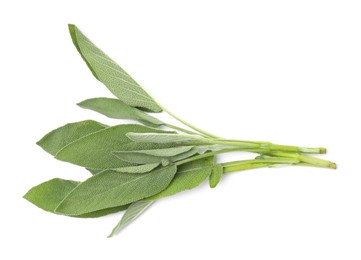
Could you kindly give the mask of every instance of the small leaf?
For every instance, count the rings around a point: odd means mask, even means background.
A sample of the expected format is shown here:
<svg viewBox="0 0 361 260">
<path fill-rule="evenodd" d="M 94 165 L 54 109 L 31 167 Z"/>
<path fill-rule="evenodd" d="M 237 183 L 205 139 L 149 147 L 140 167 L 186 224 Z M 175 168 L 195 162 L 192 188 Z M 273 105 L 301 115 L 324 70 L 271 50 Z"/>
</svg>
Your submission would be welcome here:
<svg viewBox="0 0 361 260">
<path fill-rule="evenodd" d="M 129 119 L 136 120 L 140 122 L 145 122 L 152 125 L 159 126 L 164 124 L 163 122 L 152 116 L 151 116 L 144 112 L 136 108 L 130 106 L 126 104 L 122 101 L 118 99 L 106 98 L 92 98 L 78 103 L 79 106 L 83 108 L 92 110 L 102 114 L 108 117 L 118 119 Z"/>
<path fill-rule="evenodd" d="M 209 177 L 214 164 L 214 157 L 210 157 L 190 162 L 179 166 L 176 174 L 174 178 L 167 188 L 153 196 L 146 198 L 146 200 L 156 200 L 168 196 L 181 192 L 185 190 L 192 189 L 196 187 Z"/>
<path fill-rule="evenodd" d="M 131 223 L 143 213 L 153 202 L 154 201 L 139 201 L 132 203 L 122 217 L 120 221 L 114 228 L 111 233 L 108 237 L 111 237 L 122 230 L 125 227 Z"/>
<path fill-rule="evenodd" d="M 102 51 L 89 40 L 75 25 L 69 24 L 69 31 L 73 42 L 78 51 L 95 77 L 107 87 L 114 95 L 125 103 L 133 107 L 139 107 L 139 108 L 155 112 L 161 112 L 162 108 L 153 99 L 138 83 L 117 64 L 112 60 Z"/>
<path fill-rule="evenodd" d="M 223 167 L 220 165 L 215 165 L 212 170 L 211 174 L 209 178 L 209 184 L 211 188 L 215 188 L 217 186 L 221 179 L 223 174 Z"/>
<path fill-rule="evenodd" d="M 83 121 L 72 123 L 67 124 L 52 131 L 47 134 L 40 140 L 36 143 L 40 146 L 46 151 L 51 154 L 54 155 L 64 147 L 70 143 L 80 138 L 103 129 L 107 127 L 107 126 L 91 120 Z"/>
<path fill-rule="evenodd" d="M 25 199 L 42 209 L 49 212 L 54 213 L 56 208 L 63 200 L 76 186 L 81 183 L 74 181 L 56 178 L 40 184 L 30 189 L 24 196 Z M 121 206 L 110 208 L 100 210 L 81 215 L 74 216 L 74 217 L 87 218 L 94 218 L 103 216 L 121 211 L 126 209 L 130 205 Z"/>
<path fill-rule="evenodd" d="M 120 160 L 115 156 L 111 154 L 112 151 L 117 150 L 123 145 L 132 142 L 126 137 L 126 133 L 131 131 L 136 132 L 155 132 L 159 133 L 163 131 L 139 125 L 131 124 L 119 125 L 107 128 L 88 135 L 71 143 L 65 147 L 56 154 L 57 159 L 75 164 L 81 166 L 89 168 L 102 169 L 116 168 L 126 166 L 130 166 L 131 164 Z"/>
<path fill-rule="evenodd" d="M 200 142 L 207 143 L 207 139 L 201 137 L 197 135 L 172 134 L 162 133 L 140 133 L 130 132 L 126 134 L 128 138 L 135 142 L 152 143 L 170 143 L 191 142 Z"/>
<path fill-rule="evenodd" d="M 179 146 L 177 147 L 157 149 L 146 150 L 124 151 L 117 151 L 111 152 L 120 159 L 127 162 L 132 163 L 141 164 L 160 163 L 171 160 L 170 158 L 179 158 L 177 157 L 184 158 L 178 155 L 183 154 L 190 151 L 194 146 Z"/>
<path fill-rule="evenodd" d="M 176 147 L 167 148 L 151 149 L 145 150 L 127 151 L 128 152 L 137 153 L 150 155 L 162 157 L 171 157 L 188 151 L 192 149 L 195 146 L 178 146 Z M 124 151 L 120 151 L 118 152 L 122 152 Z"/>
<path fill-rule="evenodd" d="M 118 172 L 125 173 L 145 173 L 149 172 L 154 169 L 158 166 L 159 166 L 159 163 L 155 163 L 151 164 L 147 164 L 132 166 L 122 167 L 114 169 L 113 170 Z"/>
<path fill-rule="evenodd" d="M 76 187 L 61 203 L 56 209 L 56 212 L 68 215 L 79 215 L 94 211 L 128 204 L 156 194 L 165 189 L 169 184 L 173 178 L 177 169 L 175 165 L 171 165 L 143 174 L 121 173 L 115 171 L 109 170 L 101 172 L 91 177 Z"/>
</svg>

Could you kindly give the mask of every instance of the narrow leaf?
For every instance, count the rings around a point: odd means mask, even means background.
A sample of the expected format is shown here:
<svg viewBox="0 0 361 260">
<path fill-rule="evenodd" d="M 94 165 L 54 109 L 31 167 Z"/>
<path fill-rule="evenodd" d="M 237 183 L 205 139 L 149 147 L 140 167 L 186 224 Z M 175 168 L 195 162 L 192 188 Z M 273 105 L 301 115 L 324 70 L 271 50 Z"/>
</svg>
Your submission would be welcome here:
<svg viewBox="0 0 361 260">
<path fill-rule="evenodd" d="M 83 108 L 92 110 L 102 114 L 108 117 L 118 119 L 129 119 L 136 120 L 140 122 L 145 122 L 152 125 L 159 126 L 164 124 L 163 122 L 152 116 L 136 108 L 130 106 L 118 99 L 106 98 L 92 98 L 78 103 L 79 106 Z"/>
<path fill-rule="evenodd" d="M 178 146 L 176 147 L 166 148 L 154 149 L 144 150 L 128 151 L 126 152 L 133 153 L 144 154 L 162 157 L 171 157 L 188 151 L 192 149 L 195 146 Z M 119 151 L 120 153 L 124 151 Z"/>
<path fill-rule="evenodd" d="M 68 215 L 79 215 L 106 208 L 119 206 L 134 202 L 153 195 L 165 189 L 169 184 L 173 178 L 177 169 L 175 165 L 171 165 L 143 174 L 121 173 L 115 171 L 109 170 L 101 172 L 91 177 L 76 187 L 62 202 L 56 209 L 56 212 Z"/>
<path fill-rule="evenodd" d="M 221 179 L 223 174 L 223 167 L 220 165 L 215 165 L 212 170 L 211 174 L 209 178 L 209 183 L 211 188 L 213 188 L 217 186 Z"/>
<path fill-rule="evenodd" d="M 126 137 L 126 133 L 131 131 L 136 132 L 155 132 L 159 133 L 163 131 L 139 125 L 129 124 L 127 125 L 119 125 L 107 128 L 88 135 L 71 143 L 65 147 L 56 154 L 57 159 L 68 162 L 88 168 L 103 169 L 116 168 L 126 166 L 130 166 L 131 164 L 120 160 L 115 156 L 111 154 L 112 151 L 117 150 L 123 145 L 132 142 Z"/>
<path fill-rule="evenodd" d="M 95 77 L 107 87 L 114 95 L 125 103 L 133 107 L 137 107 L 154 112 L 160 112 L 163 110 L 144 89 L 128 74 L 118 65 L 88 39 L 75 25 L 69 24 L 69 30 L 73 43 Z"/>
<path fill-rule="evenodd" d="M 126 151 L 117 151 L 111 152 L 120 159 L 127 162 L 132 163 L 140 164 L 161 163 L 167 161 L 174 161 L 170 158 L 184 158 L 179 154 L 184 154 L 192 149 L 192 146 L 181 146 L 177 147 L 158 149 L 144 150 Z M 188 157 L 191 155 L 187 156 Z"/>
<path fill-rule="evenodd" d="M 112 237 L 113 236 L 117 233 L 121 231 L 121 230 L 132 222 L 142 214 L 153 202 L 154 201 L 139 201 L 132 203 L 122 217 L 120 221 L 114 228 L 111 233 L 108 237 Z"/>
<path fill-rule="evenodd" d="M 139 133 L 131 132 L 127 134 L 128 139 L 129 137 L 133 142 L 154 143 L 169 143 L 190 142 L 202 142 L 207 143 L 207 140 L 199 136 L 195 135 L 174 134 L 160 133 Z"/>
<path fill-rule="evenodd" d="M 64 147 L 70 143 L 80 138 L 103 129 L 107 127 L 107 126 L 91 120 L 87 120 L 83 121 L 67 124 L 52 131 L 47 134 L 40 140 L 36 143 L 40 146 L 46 151 L 51 154 L 54 155 Z"/>
<path fill-rule="evenodd" d="M 154 169 L 158 166 L 159 166 L 159 163 L 154 163 L 150 164 L 146 164 L 133 166 L 122 167 L 114 169 L 113 170 L 118 172 L 125 173 L 145 173 L 149 172 Z"/>
<path fill-rule="evenodd" d="M 192 189 L 196 187 L 209 177 L 214 164 L 214 157 L 209 157 L 202 159 L 198 160 L 179 166 L 176 174 L 174 178 L 168 187 L 159 193 L 150 197 L 146 198 L 146 200 L 156 200 L 168 196 L 190 189 Z"/>
</svg>

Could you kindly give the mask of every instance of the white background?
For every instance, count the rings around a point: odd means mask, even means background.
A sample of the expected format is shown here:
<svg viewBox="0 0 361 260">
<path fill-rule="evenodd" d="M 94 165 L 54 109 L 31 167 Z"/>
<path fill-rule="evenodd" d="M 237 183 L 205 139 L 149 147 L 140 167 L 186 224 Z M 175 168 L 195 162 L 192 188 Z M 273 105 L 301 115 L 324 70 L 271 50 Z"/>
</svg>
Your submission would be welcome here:
<svg viewBox="0 0 361 260">
<path fill-rule="evenodd" d="M 361 227 L 360 114 L 361 28 L 360 1 L 156 1 L 1 1 L 0 12 L 1 166 L 1 241 L 0 259 L 172 259 L 361 259 Z M 197 189 L 159 201 L 134 223 L 113 239 L 105 238 L 122 215 L 117 214 L 97 219 L 76 219 L 46 213 L 21 198 L 30 187 L 55 177 L 83 180 L 90 176 L 85 170 L 53 159 L 34 143 L 47 132 L 68 122 L 92 119 L 111 124 L 116 122 L 75 106 L 78 101 L 99 96 L 111 96 L 107 89 L 93 77 L 73 46 L 67 30 L 67 23 L 74 23 L 171 111 L 199 126 L 223 137 L 271 141 L 276 143 L 327 147 L 329 152 L 323 157 L 337 162 L 339 167 L 336 171 L 324 169 L 288 167 L 247 171 L 227 175 L 216 189 L 210 189 L 206 183 Z M 228 160 L 244 155 L 230 155 L 222 158 Z"/>
</svg>

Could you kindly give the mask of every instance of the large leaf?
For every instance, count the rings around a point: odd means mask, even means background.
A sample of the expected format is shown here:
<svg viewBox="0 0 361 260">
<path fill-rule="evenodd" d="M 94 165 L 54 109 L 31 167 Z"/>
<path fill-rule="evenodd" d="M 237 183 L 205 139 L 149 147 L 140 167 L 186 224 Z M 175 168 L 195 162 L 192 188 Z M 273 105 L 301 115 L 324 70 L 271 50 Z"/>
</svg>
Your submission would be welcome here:
<svg viewBox="0 0 361 260">
<path fill-rule="evenodd" d="M 101 169 L 115 168 L 132 165 L 120 160 L 115 156 L 111 154 L 112 151 L 117 150 L 123 145 L 132 142 L 126 137 L 126 133 L 131 131 L 136 132 L 154 132 L 159 133 L 164 131 L 151 128 L 140 125 L 129 124 L 125 125 L 119 125 L 107 128 L 86 136 L 75 141 L 65 147 L 57 153 L 56 158 L 65 161 L 85 167 L 90 168 Z"/>
<path fill-rule="evenodd" d="M 77 103 L 80 107 L 96 111 L 108 117 L 118 119 L 129 119 L 136 120 L 143 123 L 147 123 L 151 125 L 155 125 L 157 126 L 165 124 L 156 118 L 136 108 L 130 106 L 126 104 L 122 101 L 118 99 L 106 98 L 93 98 Z"/>
<path fill-rule="evenodd" d="M 67 124 L 52 131 L 47 134 L 40 140 L 36 143 L 40 146 L 46 151 L 51 154 L 54 155 L 64 147 L 70 143 L 82 137 L 100 130 L 106 128 L 107 126 L 91 120 L 83 121 L 72 123 Z"/>
<path fill-rule="evenodd" d="M 111 233 L 108 237 L 112 237 L 113 236 L 120 231 L 126 226 L 130 224 L 132 222 L 144 212 L 153 202 L 154 201 L 145 201 L 141 200 L 143 201 L 138 201 L 131 204 L 126 211 L 119 222 L 114 228 Z"/>
<path fill-rule="evenodd" d="M 114 95 L 125 103 L 133 107 L 137 107 L 154 112 L 160 112 L 163 110 L 144 89 L 128 74 L 118 65 L 88 39 L 75 25 L 69 24 L 69 30 L 73 43 L 95 77 L 107 87 Z"/>
<path fill-rule="evenodd" d="M 206 179 L 208 178 L 212 170 L 214 163 L 214 157 L 211 156 L 206 158 L 198 160 L 179 166 L 176 174 L 174 178 L 168 187 L 159 193 L 150 197 L 146 198 L 146 200 L 156 200 L 168 196 L 178 193 L 185 190 L 192 189 L 196 187 L 200 184 Z"/>
<path fill-rule="evenodd" d="M 176 165 L 171 165 L 143 174 L 121 173 L 110 170 L 98 173 L 76 187 L 62 202 L 56 209 L 56 212 L 68 215 L 78 215 L 99 210 L 128 204 L 156 194 L 165 189 L 169 184 L 173 178 L 177 170 Z"/>
<path fill-rule="evenodd" d="M 55 209 L 61 202 L 80 182 L 73 181 L 56 178 L 40 184 L 30 189 L 24 196 L 25 199 L 42 209 L 49 212 L 54 213 Z M 109 208 L 96 211 L 81 215 L 75 217 L 89 218 L 93 218 L 102 216 L 121 211 L 126 209 L 129 205 L 124 205 L 124 206 Z"/>
</svg>

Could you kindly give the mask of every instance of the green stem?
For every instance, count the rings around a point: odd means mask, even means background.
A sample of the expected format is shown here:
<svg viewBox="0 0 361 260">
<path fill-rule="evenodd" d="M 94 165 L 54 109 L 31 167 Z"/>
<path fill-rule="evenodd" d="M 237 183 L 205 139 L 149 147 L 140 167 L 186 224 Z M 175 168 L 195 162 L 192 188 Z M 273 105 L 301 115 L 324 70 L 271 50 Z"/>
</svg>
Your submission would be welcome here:
<svg viewBox="0 0 361 260">
<path fill-rule="evenodd" d="M 171 124 L 165 123 L 164 122 L 164 126 L 169 127 L 167 128 L 172 128 L 172 129 L 180 131 L 186 133 L 193 135 L 198 135 L 198 133 L 182 128 Z"/>
<path fill-rule="evenodd" d="M 239 151 L 241 150 L 238 148 L 232 148 L 230 149 L 224 149 L 217 151 L 209 152 L 202 154 L 190 157 L 186 159 L 176 162 L 175 165 L 177 166 L 190 162 L 201 159 L 216 155 L 224 153 Z"/>
<path fill-rule="evenodd" d="M 300 160 L 302 162 L 310 164 L 315 166 L 329 168 L 336 169 L 337 167 L 337 165 L 335 163 L 325 160 L 314 157 L 311 157 L 306 155 L 295 153 L 290 153 L 278 151 L 273 151 L 265 154 L 269 154 L 273 156 L 281 157 L 292 158 Z"/>
<path fill-rule="evenodd" d="M 180 122 L 189 127 L 200 133 L 204 136 L 214 138 L 220 138 L 216 136 L 197 127 L 185 121 L 174 114 L 172 112 L 161 106 L 164 112 L 168 113 L 171 116 Z"/>
</svg>

